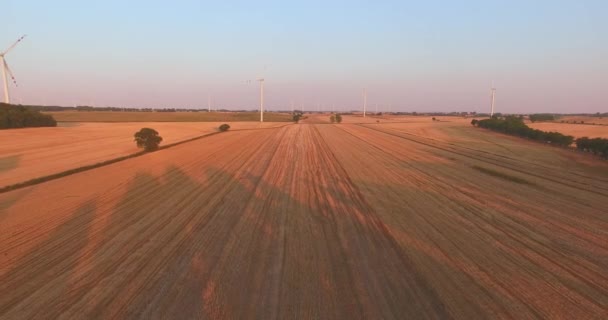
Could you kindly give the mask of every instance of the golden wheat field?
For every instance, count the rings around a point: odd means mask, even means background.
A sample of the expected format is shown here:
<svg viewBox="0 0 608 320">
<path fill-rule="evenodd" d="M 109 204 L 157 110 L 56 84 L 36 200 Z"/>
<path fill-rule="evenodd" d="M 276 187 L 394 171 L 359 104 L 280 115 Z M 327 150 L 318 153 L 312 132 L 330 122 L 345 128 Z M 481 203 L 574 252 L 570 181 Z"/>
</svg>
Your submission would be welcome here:
<svg viewBox="0 0 608 320">
<path fill-rule="evenodd" d="M 383 122 L 346 116 L 343 124 L 325 124 L 328 115 L 313 115 L 300 123 L 273 128 L 226 132 L 70 176 L 0 194 L 0 318 L 13 319 L 67 318 L 266 319 L 441 319 L 538 318 L 599 319 L 608 315 L 608 214 L 608 163 L 592 156 L 511 137 L 472 127 L 467 120 L 397 119 Z M 183 127 L 183 136 L 199 134 L 202 127 Z M 70 148 L 63 159 L 82 156 Z M 29 166 L 45 162 L 48 157 L 39 156 Z M 111 140 L 106 148 L 111 148 L 118 142 Z"/>
</svg>

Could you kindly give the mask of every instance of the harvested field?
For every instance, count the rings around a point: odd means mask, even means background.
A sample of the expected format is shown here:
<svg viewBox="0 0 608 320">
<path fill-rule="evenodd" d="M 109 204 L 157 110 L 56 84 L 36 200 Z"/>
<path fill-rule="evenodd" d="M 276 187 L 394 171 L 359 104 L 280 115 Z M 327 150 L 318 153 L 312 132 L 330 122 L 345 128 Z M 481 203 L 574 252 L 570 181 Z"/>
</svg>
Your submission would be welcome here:
<svg viewBox="0 0 608 320">
<path fill-rule="evenodd" d="M 0 318 L 169 318 L 180 319 L 291 318 L 334 319 L 541 318 L 589 319 L 604 317 L 608 311 L 608 216 L 605 211 L 608 200 L 608 163 L 569 151 L 516 140 L 484 130 L 428 122 L 432 128 L 420 135 L 409 131 L 408 124 L 300 124 L 265 130 L 233 131 L 0 195 L 0 293 Z M 435 139 L 434 132 L 448 132 L 453 139 L 443 136 Z"/>
<path fill-rule="evenodd" d="M 580 124 L 582 120 L 585 124 L 607 125 L 608 125 L 608 117 L 604 117 L 588 116 L 562 116 L 557 120 L 555 121 L 559 122 L 563 121 L 568 122 L 575 122 L 579 124 Z"/>
<path fill-rule="evenodd" d="M 576 124 L 561 123 L 551 122 L 540 122 L 538 123 L 526 123 L 529 127 L 545 131 L 552 131 L 559 132 L 563 134 L 574 136 L 576 138 L 583 137 L 598 138 L 608 138 L 608 126 L 600 125 Z"/>
<path fill-rule="evenodd" d="M 64 122 L 228 122 L 251 121 L 259 121 L 260 117 L 259 112 L 156 112 L 120 112 L 98 111 L 61 111 L 59 112 L 43 112 L 53 116 L 57 121 Z M 292 118 L 291 114 L 268 112 L 264 114 L 266 122 L 290 122 Z"/>
<path fill-rule="evenodd" d="M 34 128 L 3 130 L 0 136 L 0 188 L 9 185 L 87 165 L 135 153 L 141 150 L 137 148 L 133 140 L 133 134 L 143 127 L 150 127 L 156 129 L 163 138 L 162 146 L 217 131 L 220 123 L 176 123 L 164 122 L 162 123 L 59 123 L 59 127 L 53 128 Z M 233 130 L 244 129 L 251 129 L 260 127 L 259 122 L 236 122 L 231 124 Z M 286 124 L 265 122 L 262 127 L 282 126 Z"/>
</svg>

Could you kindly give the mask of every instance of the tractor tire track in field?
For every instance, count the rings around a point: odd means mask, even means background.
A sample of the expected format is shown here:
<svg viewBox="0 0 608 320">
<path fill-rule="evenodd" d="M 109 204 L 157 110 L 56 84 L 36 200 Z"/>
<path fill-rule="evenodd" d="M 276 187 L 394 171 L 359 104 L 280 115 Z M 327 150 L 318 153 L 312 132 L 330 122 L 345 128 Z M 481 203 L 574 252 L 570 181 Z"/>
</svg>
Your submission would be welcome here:
<svg viewBox="0 0 608 320">
<path fill-rule="evenodd" d="M 282 319 L 291 318 L 332 319 L 408 318 L 435 319 L 463 318 L 592 317 L 601 315 L 608 301 L 608 278 L 601 272 L 607 264 L 606 234 L 601 232 L 608 220 L 600 215 L 602 196 L 578 188 L 591 203 L 587 204 L 527 186 L 521 188 L 488 178 L 458 162 L 450 162 L 423 144 L 360 126 L 302 124 L 270 129 L 229 132 L 99 168 L 0 195 L 0 314 L 0 318 L 69 318 Z M 470 161 L 499 161 L 461 151 Z M 566 211 L 586 209 L 576 216 Z M 502 188 L 493 194 L 481 191 Z"/>
<path fill-rule="evenodd" d="M 368 318 L 372 317 L 397 318 L 404 314 L 416 314 L 428 318 L 449 317 L 441 301 L 416 271 L 340 166 L 314 126 L 303 125 L 271 130 L 230 133 L 178 146 L 165 152 L 152 154 L 24 189 L 30 192 L 8 209 L 8 220 L 1 225 L 0 291 L 11 293 L 0 297 L 0 316 L 21 318 L 52 317 L 157 317 L 161 315 L 179 318 L 287 318 L 299 315 L 314 318 Z M 52 204 L 43 213 L 29 217 L 20 217 L 28 208 L 41 207 L 41 201 L 35 194 L 60 192 L 80 194 Z M 103 180 L 93 189 L 74 188 L 80 181 L 114 176 L 118 181 Z M 153 169 L 131 171 L 145 163 L 152 163 Z M 195 151 L 206 144 L 213 146 L 203 154 Z M 52 223 L 40 226 L 35 217 L 39 216 Z M 4 232 L 9 225 L 13 236 Z M 99 197 L 96 189 L 104 190 Z M 51 303 L 61 297 L 61 303 Z"/>
<path fill-rule="evenodd" d="M 510 258 L 509 264 L 529 264 L 520 271 L 525 272 L 537 269 L 549 271 L 538 273 L 550 283 L 557 281 L 563 289 L 554 289 L 565 301 L 570 300 L 569 306 L 583 306 L 570 311 L 572 316 L 585 314 L 586 310 L 595 310 L 590 314 L 602 314 L 606 301 L 606 289 L 608 285 L 608 279 L 602 271 L 607 262 L 600 257 L 608 256 L 608 249 L 605 234 L 595 236 L 591 233 L 580 233 L 587 230 L 597 231 L 608 226 L 606 219 L 602 219 L 602 203 L 599 199 L 587 214 L 598 222 L 582 226 L 582 219 L 574 214 L 540 198 L 527 196 L 526 190 L 520 195 L 529 197 L 512 208 L 498 201 L 495 207 L 500 215 L 489 214 L 494 208 L 471 206 L 477 202 L 481 194 L 473 191 L 477 188 L 484 190 L 498 190 L 495 185 L 479 186 L 472 184 L 465 187 L 467 180 L 475 181 L 469 175 L 477 173 L 453 175 L 458 172 L 454 164 L 446 163 L 442 164 L 440 159 L 430 153 L 433 149 L 421 153 L 421 149 L 415 148 L 416 144 L 401 144 L 396 137 L 362 129 L 351 132 L 350 139 L 333 139 L 345 146 L 356 146 L 357 151 L 352 147 L 344 147 L 344 156 L 339 159 L 342 163 L 351 158 L 359 160 L 349 163 L 349 171 L 357 173 L 357 183 L 369 184 L 365 180 L 373 181 L 373 176 L 383 176 L 382 171 L 392 167 L 396 183 L 405 185 L 414 184 L 418 189 L 441 190 L 443 195 L 430 196 L 421 192 L 415 199 L 419 212 L 411 212 L 425 223 L 416 223 L 417 228 L 431 229 L 444 244 L 430 238 L 425 241 L 433 244 L 434 250 L 441 250 L 443 256 L 457 265 L 461 263 L 451 257 L 472 255 L 479 248 L 494 256 L 490 261 L 507 254 Z M 594 265 L 580 258 L 588 259 L 593 256 L 578 256 L 562 247 L 547 245 L 546 241 L 536 241 L 536 232 L 555 241 L 562 235 L 575 236 L 575 243 L 585 241 L 585 248 L 593 249 L 598 259 L 593 258 Z M 571 223 L 560 222 L 558 217 L 544 220 L 537 220 L 553 230 L 534 230 L 522 223 L 538 214 L 550 217 L 529 204 L 530 199 L 555 211 L 565 218 L 572 215 Z M 549 310 L 546 305 L 528 306 L 530 297 L 522 296 L 521 290 L 511 290 L 512 282 L 494 283 L 488 282 L 482 286 L 494 286 L 498 283 L 506 293 L 528 310 L 528 316 L 536 314 L 539 307 L 545 308 L 541 311 L 546 317 Z M 383 192 L 393 207 L 403 203 L 403 211 L 416 210 L 399 198 L 408 197 L 407 193 L 397 196 L 401 187 L 395 186 L 391 187 L 392 181 L 384 181 L 381 185 L 386 187 Z M 495 253 L 475 243 L 484 243 L 481 238 L 467 244 L 453 242 L 469 230 L 479 232 L 478 236 L 489 237 L 497 246 Z M 482 266 L 478 257 L 472 256 L 465 268 L 476 268 L 485 274 L 488 279 L 496 279 L 497 267 L 505 272 L 512 272 L 516 269 L 499 266 L 488 268 Z M 442 215 L 440 208 L 450 205 L 455 210 L 443 218 L 458 224 L 439 227 L 443 222 L 432 217 Z M 416 240 L 401 233 L 396 228 L 398 216 L 383 214 L 384 219 L 395 220 L 391 227 L 398 237 L 410 238 L 409 243 Z M 339 137 L 338 128 L 346 131 L 349 126 L 341 125 L 326 130 L 326 137 Z M 381 187 L 375 185 L 365 193 L 367 198 L 380 199 L 383 195 L 376 194 L 373 190 Z M 462 213 L 470 216 L 464 219 L 460 217 L 458 206 L 465 204 L 465 198 L 467 204 Z M 451 195 L 467 190 L 460 195 L 466 195 L 463 200 Z M 363 172 L 353 171 L 353 168 L 369 168 Z M 502 309 L 503 300 L 499 305 L 492 307 L 498 310 Z M 395 169 L 401 166 L 408 166 L 406 171 Z M 436 205 L 422 205 L 438 200 Z M 368 146 L 361 146 L 357 141 L 365 142 Z M 444 251 L 449 242 L 452 249 Z M 443 290 L 449 290 L 444 284 L 440 284 Z M 471 250 L 457 253 L 464 248 Z M 447 196 L 449 201 L 440 201 Z M 432 249 L 423 247 L 425 252 Z M 543 192 L 535 192 L 542 197 Z M 580 207 L 583 203 L 576 203 Z M 561 311 L 552 315 L 559 315 Z"/>
<path fill-rule="evenodd" d="M 545 174 L 537 174 L 531 171 L 522 170 L 517 168 L 515 164 L 509 164 L 502 162 L 480 155 L 475 156 L 464 151 L 454 150 L 460 148 L 478 151 L 474 149 L 461 147 L 454 144 L 445 144 L 448 146 L 442 146 L 423 141 L 428 139 L 398 131 L 400 133 L 408 135 L 413 137 L 409 137 L 364 125 L 359 126 L 362 127 L 389 135 L 397 137 L 426 146 L 466 157 L 492 164 L 493 165 L 538 178 L 551 181 L 552 182 L 588 192 L 596 193 L 596 194 L 608 197 L 608 193 L 595 190 L 595 189 L 599 189 L 603 191 L 608 191 L 608 188 L 598 185 L 590 185 L 580 182 L 583 186 L 565 182 L 562 180 L 552 178 Z M 492 155 L 515 161 L 514 159 L 500 155 L 492 154 Z M 543 168 L 550 169 L 534 163 L 535 166 Z M 432 140 L 434 143 L 441 144 L 436 140 Z M 593 178 L 585 176 L 581 176 L 588 179 L 593 179 Z"/>
</svg>

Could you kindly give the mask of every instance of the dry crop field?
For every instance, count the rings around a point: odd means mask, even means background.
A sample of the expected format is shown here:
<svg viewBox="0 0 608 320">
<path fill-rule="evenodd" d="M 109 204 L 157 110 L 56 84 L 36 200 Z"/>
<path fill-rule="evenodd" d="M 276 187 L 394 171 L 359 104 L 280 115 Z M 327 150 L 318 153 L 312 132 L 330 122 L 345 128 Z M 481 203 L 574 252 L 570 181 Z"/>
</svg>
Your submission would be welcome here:
<svg viewBox="0 0 608 320">
<path fill-rule="evenodd" d="M 608 125 L 600 125 L 578 124 L 565 123 L 553 122 L 539 122 L 537 123 L 526 123 L 529 127 L 545 131 L 552 131 L 559 132 L 564 134 L 573 136 L 576 138 L 583 137 L 598 138 L 608 138 Z"/>
<path fill-rule="evenodd" d="M 582 121 L 586 124 L 608 125 L 608 117 L 601 117 L 601 118 L 594 116 L 560 116 L 556 122 L 566 121 L 564 122 L 571 122 L 575 121 L 575 122 L 579 123 Z"/>
<path fill-rule="evenodd" d="M 143 127 L 150 127 L 156 129 L 163 138 L 161 146 L 208 134 L 216 131 L 221 122 L 181 123 L 163 122 L 159 123 L 59 123 L 59 127 L 51 128 L 32 128 L 3 130 L 0 135 L 0 188 L 9 185 L 87 165 L 95 164 L 100 162 L 135 153 L 142 150 L 137 148 L 133 140 L 133 134 Z M 232 130 L 258 128 L 261 124 L 254 122 L 231 122 Z M 265 122 L 262 127 L 282 126 L 286 124 Z"/>
<path fill-rule="evenodd" d="M 250 121 L 259 121 L 259 112 L 154 112 L 120 112 L 98 111 L 62 111 L 58 112 L 43 112 L 53 116 L 57 121 L 64 122 L 227 122 Z M 264 116 L 266 122 L 289 122 L 293 117 L 289 114 L 283 113 L 267 112 Z"/>
<path fill-rule="evenodd" d="M 598 319 L 608 315 L 608 214 L 608 164 L 591 156 L 509 137 L 454 122 L 426 122 L 427 129 L 407 123 L 372 123 L 316 124 L 313 116 L 304 123 L 263 130 L 229 131 L 121 162 L 0 195 L 0 318 L 113 318 L 312 319 L 415 319 L 532 318 Z"/>
</svg>

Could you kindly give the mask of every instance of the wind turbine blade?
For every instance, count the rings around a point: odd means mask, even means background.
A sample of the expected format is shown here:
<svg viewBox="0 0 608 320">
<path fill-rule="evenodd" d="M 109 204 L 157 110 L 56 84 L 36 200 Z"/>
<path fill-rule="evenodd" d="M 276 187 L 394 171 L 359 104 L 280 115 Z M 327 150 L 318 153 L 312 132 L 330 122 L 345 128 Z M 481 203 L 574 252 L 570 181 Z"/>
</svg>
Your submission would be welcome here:
<svg viewBox="0 0 608 320">
<path fill-rule="evenodd" d="M 22 41 L 26 36 L 27 35 L 24 35 L 21 37 L 12 45 L 6 50 L 4 52 L 3 51 L 1 55 L 5 55 L 6 54 L 10 51 Z"/>
<path fill-rule="evenodd" d="M 4 62 L 4 67 L 11 79 L 15 85 L 17 88 L 18 86 L 18 85 L 14 76 L 5 59 Z"/>
</svg>

